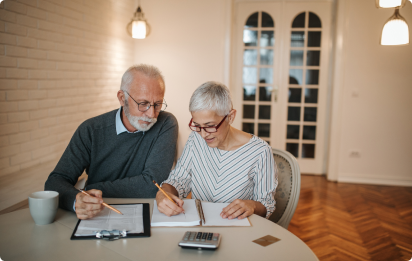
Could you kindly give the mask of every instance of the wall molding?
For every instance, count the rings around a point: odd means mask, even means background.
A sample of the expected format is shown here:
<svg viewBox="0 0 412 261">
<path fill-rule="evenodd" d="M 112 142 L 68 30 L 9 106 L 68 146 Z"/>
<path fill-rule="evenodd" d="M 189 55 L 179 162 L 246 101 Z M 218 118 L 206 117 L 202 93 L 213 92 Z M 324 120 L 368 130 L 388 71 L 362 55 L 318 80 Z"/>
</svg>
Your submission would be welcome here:
<svg viewBox="0 0 412 261">
<path fill-rule="evenodd" d="M 347 183 L 353 183 L 362 184 L 375 185 L 398 186 L 403 186 L 412 187 L 412 178 L 398 176 L 398 177 L 389 176 L 391 177 L 374 176 L 363 174 L 364 175 L 357 173 L 358 174 L 350 173 L 340 173 L 338 178 L 337 180 L 338 182 Z"/>
</svg>

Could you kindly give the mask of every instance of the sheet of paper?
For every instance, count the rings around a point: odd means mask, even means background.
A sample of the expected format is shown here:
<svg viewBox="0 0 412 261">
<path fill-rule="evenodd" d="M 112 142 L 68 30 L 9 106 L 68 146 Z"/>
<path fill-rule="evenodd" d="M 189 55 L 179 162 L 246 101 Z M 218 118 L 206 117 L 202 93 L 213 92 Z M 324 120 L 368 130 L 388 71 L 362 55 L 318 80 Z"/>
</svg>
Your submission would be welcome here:
<svg viewBox="0 0 412 261">
<path fill-rule="evenodd" d="M 152 218 L 151 225 L 152 227 L 169 226 L 196 226 L 200 224 L 200 218 L 199 218 L 195 203 L 195 200 L 191 199 L 189 200 L 184 200 L 183 209 L 185 210 L 185 214 L 181 213 L 181 214 L 169 217 L 164 214 L 159 212 L 157 206 L 156 199 L 154 202 Z"/>
<path fill-rule="evenodd" d="M 107 208 L 100 212 L 98 215 L 91 219 L 85 220 L 81 220 L 81 221 L 74 236 L 96 235 L 96 231 L 105 230 L 126 230 L 130 233 L 140 233 L 144 232 L 143 223 L 143 204 L 134 204 L 130 205 L 112 205 L 118 210 L 123 213 L 123 216 Z"/>
<path fill-rule="evenodd" d="M 221 214 L 223 208 L 229 205 L 229 203 L 218 203 L 206 202 L 202 202 L 202 206 L 206 222 L 201 226 L 251 226 L 251 225 L 247 218 L 243 219 L 234 219 L 230 220 L 226 218 L 227 219 L 223 219 L 220 215 L 220 212 Z"/>
</svg>

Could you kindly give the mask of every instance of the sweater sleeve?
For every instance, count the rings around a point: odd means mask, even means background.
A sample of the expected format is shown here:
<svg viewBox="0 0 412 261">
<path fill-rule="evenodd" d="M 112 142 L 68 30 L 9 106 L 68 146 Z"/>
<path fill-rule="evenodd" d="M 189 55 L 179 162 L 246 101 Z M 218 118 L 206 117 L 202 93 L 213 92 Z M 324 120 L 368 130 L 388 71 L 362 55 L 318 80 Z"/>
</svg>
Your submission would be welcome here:
<svg viewBox="0 0 412 261">
<path fill-rule="evenodd" d="M 155 197 L 157 191 L 157 187 L 153 185 L 152 180 L 154 180 L 158 183 L 160 183 L 168 177 L 175 158 L 177 137 L 178 135 L 178 124 L 176 119 L 174 116 L 170 116 L 165 122 L 158 134 L 151 147 L 151 150 L 144 153 L 148 153 L 142 174 L 131 177 L 127 177 L 110 181 L 105 181 L 87 185 L 87 189 L 97 189 L 102 191 L 104 197 L 129 198 L 146 198 Z"/>
<path fill-rule="evenodd" d="M 175 169 L 172 170 L 168 178 L 163 182 L 173 186 L 178 192 L 180 198 L 185 198 L 191 191 L 191 184 L 192 174 L 191 170 L 192 158 L 192 150 L 193 136 L 194 132 L 192 132 L 187 141 L 184 148 L 183 152 L 181 156 L 177 162 Z"/>
<path fill-rule="evenodd" d="M 91 134 L 85 123 L 82 123 L 75 132 L 67 147 L 58 163 L 47 179 L 45 185 L 45 190 L 54 191 L 59 192 L 59 206 L 64 209 L 73 211 L 73 203 L 79 191 L 74 188 L 75 185 L 79 177 L 90 164 Z"/>
<path fill-rule="evenodd" d="M 267 146 L 261 155 L 260 160 L 256 167 L 257 171 L 256 175 L 254 177 L 254 187 L 253 200 L 257 201 L 263 204 L 267 208 L 266 218 L 269 218 L 275 209 L 275 194 L 278 183 L 278 176 L 276 164 L 273 157 L 271 150 L 269 146 Z"/>
</svg>

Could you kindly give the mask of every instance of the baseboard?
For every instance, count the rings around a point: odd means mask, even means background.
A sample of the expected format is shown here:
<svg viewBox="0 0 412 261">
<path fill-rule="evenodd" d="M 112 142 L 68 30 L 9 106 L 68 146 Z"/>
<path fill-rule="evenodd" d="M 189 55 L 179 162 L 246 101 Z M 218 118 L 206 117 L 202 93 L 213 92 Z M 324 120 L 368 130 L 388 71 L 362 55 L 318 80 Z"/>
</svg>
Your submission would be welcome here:
<svg viewBox="0 0 412 261">
<path fill-rule="evenodd" d="M 406 177 L 390 177 L 386 178 L 369 176 L 363 176 L 361 175 L 355 176 L 352 174 L 348 175 L 338 175 L 338 179 L 337 180 L 338 182 L 349 183 L 368 184 L 373 185 L 379 185 L 400 186 L 404 186 L 408 187 L 412 186 L 412 178 Z"/>
</svg>

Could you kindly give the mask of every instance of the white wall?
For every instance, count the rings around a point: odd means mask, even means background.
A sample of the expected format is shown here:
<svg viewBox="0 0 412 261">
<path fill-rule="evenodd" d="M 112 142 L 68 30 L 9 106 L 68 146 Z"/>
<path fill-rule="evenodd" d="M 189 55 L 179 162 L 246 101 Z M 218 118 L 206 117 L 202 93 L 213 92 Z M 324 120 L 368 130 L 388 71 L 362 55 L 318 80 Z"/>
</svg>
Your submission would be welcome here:
<svg viewBox="0 0 412 261">
<path fill-rule="evenodd" d="M 230 37 L 230 19 L 231 7 L 230 0 L 212 0 L 204 1 L 182 0 L 177 1 L 163 0 L 150 1 L 146 0 L 141 0 L 141 6 L 147 20 L 151 27 L 151 33 L 145 40 L 135 40 L 135 62 L 152 64 L 158 67 L 164 74 L 166 83 L 166 93 L 165 98 L 168 105 L 167 111 L 171 112 L 177 117 L 179 124 L 178 154 L 180 154 L 190 132 L 188 126 L 191 116 L 188 110 L 189 100 L 194 90 L 203 83 L 211 80 L 223 82 L 227 85 L 228 57 L 227 44 Z"/>
<path fill-rule="evenodd" d="M 328 172 L 329 179 L 347 182 L 402 185 L 412 186 L 412 91 L 412 44 L 405 46 L 379 46 L 381 31 L 385 22 L 392 16 L 394 10 L 376 9 L 374 1 L 364 0 L 339 0 L 338 5 L 337 37 L 332 114 L 330 157 Z M 399 11 L 409 24 L 409 32 L 412 33 L 412 6 L 409 0 L 406 6 Z M 358 157 L 351 155 L 352 150 L 359 153 Z"/>
<path fill-rule="evenodd" d="M 0 176 L 2 176 L 59 158 L 67 145 L 74 131 L 82 121 L 113 109 L 119 106 L 116 95 L 120 85 L 120 78 L 126 68 L 132 64 L 133 56 L 133 42 L 124 29 L 131 17 L 136 4 L 134 0 L 122 1 L 108 0 L 102 1 L 60 0 L 5 0 L 0 5 Z"/>
</svg>

